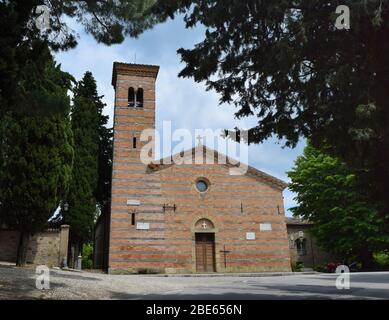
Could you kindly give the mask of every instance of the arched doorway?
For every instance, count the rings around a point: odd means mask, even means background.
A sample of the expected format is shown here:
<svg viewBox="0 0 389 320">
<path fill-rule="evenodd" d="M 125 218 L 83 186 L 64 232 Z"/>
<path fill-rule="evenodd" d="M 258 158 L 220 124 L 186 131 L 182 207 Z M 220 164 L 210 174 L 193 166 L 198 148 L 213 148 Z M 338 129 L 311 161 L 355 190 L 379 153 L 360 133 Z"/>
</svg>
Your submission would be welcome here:
<svg viewBox="0 0 389 320">
<path fill-rule="evenodd" d="M 213 223 L 209 220 L 204 218 L 197 221 L 195 225 L 195 245 L 196 267 L 196 272 L 216 272 L 215 261 L 215 238 L 214 227 Z"/>
</svg>

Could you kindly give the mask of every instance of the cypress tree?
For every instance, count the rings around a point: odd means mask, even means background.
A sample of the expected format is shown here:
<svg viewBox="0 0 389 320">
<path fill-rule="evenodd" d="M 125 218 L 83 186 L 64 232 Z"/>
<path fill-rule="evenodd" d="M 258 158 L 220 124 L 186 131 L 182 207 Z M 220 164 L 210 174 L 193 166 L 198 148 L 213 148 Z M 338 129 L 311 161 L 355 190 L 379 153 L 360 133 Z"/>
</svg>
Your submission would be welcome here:
<svg viewBox="0 0 389 320">
<path fill-rule="evenodd" d="M 72 136 L 69 117 L 70 107 L 70 101 L 67 92 L 71 85 L 71 76 L 61 71 L 60 66 L 55 64 L 47 50 L 44 55 L 39 56 L 40 61 L 29 61 L 24 67 L 26 81 L 18 83 L 15 93 L 23 92 L 24 102 L 33 105 L 40 105 L 44 113 L 33 108 L 25 108 L 30 111 L 7 111 L 2 115 L 0 125 L 0 220 L 20 232 L 20 239 L 17 254 L 17 266 L 23 266 L 26 262 L 27 244 L 30 236 L 46 227 L 48 220 L 58 206 L 60 201 L 66 193 L 69 185 L 73 159 Z M 33 72 L 29 74 L 28 69 L 35 69 L 46 60 L 46 65 L 39 81 L 33 78 Z"/>
<path fill-rule="evenodd" d="M 97 188 L 95 194 L 97 203 L 101 214 L 109 214 L 110 209 L 111 193 L 111 188 L 113 147 L 113 129 L 107 127 L 108 117 L 101 114 L 99 124 L 99 143 L 98 168 L 99 174 Z"/>
<path fill-rule="evenodd" d="M 99 182 L 99 159 L 101 156 L 102 149 L 100 141 L 100 134 L 102 130 L 102 126 L 107 123 L 107 118 L 101 114 L 105 105 L 101 100 L 102 97 L 97 94 L 96 82 L 91 72 L 86 72 L 82 80 L 78 82 L 74 90 L 74 95 L 72 111 L 72 128 L 74 136 L 74 142 L 75 154 L 71 185 L 66 200 L 68 204 L 68 211 L 61 210 L 65 222 L 71 226 L 70 231 L 70 241 L 73 255 L 71 262 L 82 248 L 82 244 L 91 240 L 93 230 L 94 222 L 98 213 L 97 193 Z"/>
</svg>

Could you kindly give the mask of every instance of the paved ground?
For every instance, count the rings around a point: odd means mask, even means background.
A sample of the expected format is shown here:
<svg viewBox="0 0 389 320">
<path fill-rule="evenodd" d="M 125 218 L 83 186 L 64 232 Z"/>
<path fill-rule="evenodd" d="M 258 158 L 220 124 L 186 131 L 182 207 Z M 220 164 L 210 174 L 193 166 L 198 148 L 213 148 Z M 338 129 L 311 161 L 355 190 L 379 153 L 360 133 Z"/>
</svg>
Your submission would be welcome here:
<svg viewBox="0 0 389 320">
<path fill-rule="evenodd" d="M 0 299 L 137 299 L 188 299 L 192 300 L 201 299 L 336 299 L 389 299 L 389 272 L 373 273 L 351 273 L 351 288 L 347 290 L 337 290 L 335 284 L 337 274 L 327 274 L 301 275 L 264 277 L 246 277 L 232 276 L 210 277 L 172 277 L 131 275 L 123 276 L 94 273 L 82 273 L 50 269 L 50 290 L 40 291 L 35 288 L 36 275 L 34 268 L 16 268 L 12 266 L 0 265 Z"/>
</svg>

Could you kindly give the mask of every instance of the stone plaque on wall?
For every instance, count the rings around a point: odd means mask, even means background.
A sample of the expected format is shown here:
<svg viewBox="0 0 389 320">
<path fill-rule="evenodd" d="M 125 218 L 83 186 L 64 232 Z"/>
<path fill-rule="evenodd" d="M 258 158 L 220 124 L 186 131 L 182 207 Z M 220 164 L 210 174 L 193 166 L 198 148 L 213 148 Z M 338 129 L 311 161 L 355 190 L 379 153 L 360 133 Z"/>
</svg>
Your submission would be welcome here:
<svg viewBox="0 0 389 320">
<path fill-rule="evenodd" d="M 134 200 L 131 199 L 127 200 L 127 205 L 132 206 L 140 206 L 140 201 L 138 200 Z"/>
<path fill-rule="evenodd" d="M 146 230 L 150 229 L 150 224 L 145 222 L 138 222 L 136 225 L 136 229 L 139 230 Z"/>
<path fill-rule="evenodd" d="M 247 232 L 246 235 L 246 240 L 255 240 L 256 238 L 256 236 L 254 232 Z"/>
<path fill-rule="evenodd" d="M 260 231 L 271 231 L 272 229 L 272 225 L 269 223 L 261 223 L 260 226 Z"/>
</svg>

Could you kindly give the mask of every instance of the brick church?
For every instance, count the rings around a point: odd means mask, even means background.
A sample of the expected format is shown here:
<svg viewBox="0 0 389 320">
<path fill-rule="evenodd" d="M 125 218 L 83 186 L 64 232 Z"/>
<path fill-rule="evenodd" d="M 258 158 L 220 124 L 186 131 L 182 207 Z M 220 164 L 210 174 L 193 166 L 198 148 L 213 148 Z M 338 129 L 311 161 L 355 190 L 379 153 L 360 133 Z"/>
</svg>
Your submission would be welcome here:
<svg viewBox="0 0 389 320">
<path fill-rule="evenodd" d="M 140 140 L 140 134 L 144 129 L 155 128 L 155 85 L 159 66 L 120 63 L 114 62 L 112 84 L 115 90 L 114 123 L 114 149 L 112 183 L 112 199 L 110 216 L 101 216 L 96 224 L 95 247 L 95 265 L 108 269 L 108 273 L 177 273 L 290 271 L 289 247 L 284 213 L 282 192 L 287 183 L 249 166 L 245 175 L 229 175 L 230 163 L 176 164 L 170 161 L 156 161 L 146 164 L 139 159 L 143 144 Z M 199 153 L 206 154 L 207 148 L 200 144 L 186 153 L 191 157 Z M 214 152 L 215 159 L 221 154 Z"/>
</svg>

